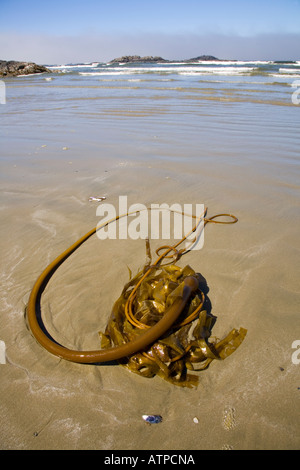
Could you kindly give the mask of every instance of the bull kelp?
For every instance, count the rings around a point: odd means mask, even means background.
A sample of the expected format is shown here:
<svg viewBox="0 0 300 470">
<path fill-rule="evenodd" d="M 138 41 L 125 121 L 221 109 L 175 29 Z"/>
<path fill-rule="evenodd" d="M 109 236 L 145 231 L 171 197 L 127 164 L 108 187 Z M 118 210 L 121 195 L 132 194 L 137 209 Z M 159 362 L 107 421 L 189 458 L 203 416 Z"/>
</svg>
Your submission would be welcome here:
<svg viewBox="0 0 300 470">
<path fill-rule="evenodd" d="M 206 281 L 200 273 L 196 273 L 189 265 L 182 268 L 173 263 L 165 266 L 161 265 L 162 256 L 157 263 L 151 266 L 147 266 L 126 284 L 119 299 L 115 302 L 110 319 L 104 333 L 100 332 L 102 348 L 110 348 L 114 345 L 119 345 L 133 341 L 145 330 L 149 329 L 159 321 L 176 299 L 182 297 L 186 279 L 190 277 L 197 279 L 197 288 L 190 297 L 177 320 L 167 332 L 148 348 L 130 356 L 120 359 L 120 363 L 131 371 L 145 377 L 150 378 L 157 375 L 175 385 L 191 387 L 198 385 L 199 376 L 187 372 L 206 369 L 214 359 L 224 359 L 234 352 L 242 342 L 247 332 L 244 328 L 234 329 L 222 340 L 214 339 L 209 341 L 216 318 L 210 311 L 210 302 L 206 295 L 207 289 Z"/>
<path fill-rule="evenodd" d="M 94 364 L 117 360 L 131 371 L 148 378 L 157 375 L 176 385 L 192 387 L 198 384 L 198 376 L 189 372 L 206 369 L 214 359 L 223 360 L 238 348 L 248 331 L 243 328 L 233 329 L 222 341 L 216 338 L 212 339 L 211 334 L 216 318 L 210 311 L 210 304 L 206 294 L 207 290 L 206 280 L 189 266 L 179 267 L 176 263 L 191 248 L 179 249 L 180 244 L 198 229 L 200 222 L 204 222 L 203 227 L 209 222 L 228 224 L 237 222 L 237 218 L 229 214 L 221 214 L 208 218 L 206 209 L 188 235 L 173 246 L 163 246 L 156 250 L 157 258 L 152 264 L 152 259 L 149 240 L 146 241 L 147 261 L 143 269 L 127 282 L 120 296 L 114 305 L 105 332 L 100 332 L 101 340 L 101 350 L 77 351 L 66 348 L 55 341 L 48 333 L 43 322 L 40 302 L 42 294 L 49 280 L 59 266 L 83 243 L 98 230 L 119 219 L 122 215 L 91 230 L 61 254 L 44 270 L 35 283 L 30 296 L 27 311 L 27 315 L 29 326 L 34 336 L 42 346 L 54 355 L 73 362 Z M 214 220 L 221 215 L 230 217 L 229 221 Z"/>
</svg>

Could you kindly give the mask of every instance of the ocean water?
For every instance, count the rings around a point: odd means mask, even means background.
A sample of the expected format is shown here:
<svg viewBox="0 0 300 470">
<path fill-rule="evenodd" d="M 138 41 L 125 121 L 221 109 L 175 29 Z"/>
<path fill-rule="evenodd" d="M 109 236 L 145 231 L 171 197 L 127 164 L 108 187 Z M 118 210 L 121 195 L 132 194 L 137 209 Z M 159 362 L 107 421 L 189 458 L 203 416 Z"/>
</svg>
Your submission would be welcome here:
<svg viewBox="0 0 300 470">
<path fill-rule="evenodd" d="M 8 104 L 23 96 L 22 104 L 28 97 L 34 110 L 37 103 L 41 102 L 52 110 L 73 110 L 74 114 L 87 113 L 91 118 L 95 112 L 99 117 L 119 113 L 123 115 L 144 115 L 154 109 L 156 114 L 192 114 L 196 107 L 209 104 L 212 108 L 216 102 L 266 104 L 281 106 L 292 106 L 292 93 L 299 89 L 300 69 L 300 61 L 291 63 L 255 62 L 205 62 L 196 63 L 146 64 L 126 64 L 108 65 L 95 63 L 93 64 L 48 66 L 53 73 L 52 75 L 21 76 L 14 80 L 10 79 L 7 85 L 13 82 L 14 92 L 11 97 L 8 89 Z M 299 98 L 296 92 L 295 99 Z"/>
<path fill-rule="evenodd" d="M 263 159 L 292 159 L 298 157 L 299 137 L 300 61 L 289 63 L 231 61 L 217 62 L 205 62 L 194 63 L 116 64 L 112 65 L 100 63 L 50 66 L 51 74 L 32 75 L 6 79 L 6 104 L 0 107 L 3 157 L 13 152 L 12 141 L 29 143 L 28 152 L 32 141 L 38 146 L 57 143 L 57 147 L 71 147 L 78 156 L 86 149 L 90 155 L 97 152 L 100 159 L 105 153 L 105 158 L 171 158 L 180 160 L 209 158 L 210 151 L 214 158 L 225 157 L 230 160 L 243 154 L 243 160 L 261 158 L 259 149 L 263 150 Z M 280 152 L 284 145 L 285 149 L 284 155 Z"/>
<path fill-rule="evenodd" d="M 231 448 L 236 449 L 299 448 L 299 425 L 297 402 L 299 398 L 299 364 L 292 361 L 293 343 L 299 339 L 299 236 L 300 62 L 206 62 L 192 63 L 113 65 L 98 63 L 49 66 L 53 73 L 6 78 L 6 105 L 0 104 L 0 162 L 2 237 L 0 340 L 6 342 L 6 365 L 0 366 L 3 423 L 1 438 L 5 448 L 69 448 L 178 449 Z M 119 195 L 128 195 L 129 203 L 199 203 L 207 205 L 210 213 L 231 212 L 239 218 L 238 224 L 230 226 L 207 226 L 203 250 L 188 254 L 182 262 L 200 271 L 207 281 L 214 314 L 218 317 L 214 333 L 221 338 L 233 328 L 242 326 L 248 330 L 245 341 L 229 359 L 217 362 L 201 375 L 198 391 L 172 388 L 157 378 L 147 381 L 117 367 L 80 366 L 59 361 L 38 346 L 26 328 L 24 309 L 34 282 L 45 266 L 74 241 L 98 223 L 95 203 L 89 201 L 89 196 L 106 196 L 106 201 L 117 205 Z M 112 307 L 128 277 L 127 265 L 134 272 L 144 263 L 145 245 L 132 240 L 110 240 L 106 248 L 95 238 L 85 245 L 60 267 L 47 287 L 42 308 L 46 324 L 57 340 L 76 348 L 98 348 L 98 331 L 104 328 Z M 146 413 L 157 413 L 164 417 L 157 432 L 145 427 L 141 416 Z M 41 429 L 39 437 L 32 436 Z"/>
</svg>

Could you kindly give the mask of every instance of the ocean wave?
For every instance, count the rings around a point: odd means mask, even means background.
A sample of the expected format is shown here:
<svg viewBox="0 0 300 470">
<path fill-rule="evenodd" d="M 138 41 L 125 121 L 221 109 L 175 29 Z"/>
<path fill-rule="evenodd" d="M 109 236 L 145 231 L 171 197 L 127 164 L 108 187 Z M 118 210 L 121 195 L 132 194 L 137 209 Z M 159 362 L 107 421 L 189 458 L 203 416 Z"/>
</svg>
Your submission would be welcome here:
<svg viewBox="0 0 300 470">
<path fill-rule="evenodd" d="M 300 78 L 300 74 L 286 74 L 276 73 L 278 74 L 274 73 L 276 74 L 270 74 L 271 77 L 280 78 L 290 78 L 288 79 Z"/>
<path fill-rule="evenodd" d="M 280 65 L 287 65 L 291 67 L 299 67 L 300 65 L 300 61 L 297 61 L 293 62 L 281 62 Z M 277 65 L 279 65 L 278 62 Z"/>
<path fill-rule="evenodd" d="M 300 71 L 299 69 L 283 68 L 279 68 L 279 72 L 287 73 L 292 74 L 299 73 Z"/>
<path fill-rule="evenodd" d="M 41 72 L 37 73 L 23 74 L 17 75 L 17 78 L 32 77 L 42 75 L 44 74 L 44 72 Z"/>
<path fill-rule="evenodd" d="M 214 68 L 208 67 L 204 67 L 196 70 L 180 70 L 179 73 L 181 75 L 205 75 L 209 74 L 218 75 L 234 75 L 247 74 L 254 71 L 256 69 L 253 67 L 222 67 Z"/>
<path fill-rule="evenodd" d="M 249 64 L 258 65 L 266 65 L 275 63 L 272 61 L 251 61 L 231 60 L 233 61 L 227 60 L 222 61 L 218 60 L 220 61 L 198 61 L 197 64 L 201 64 L 206 65 L 204 64 L 211 65 L 251 65 Z"/>
<path fill-rule="evenodd" d="M 230 66 L 226 67 L 198 67 L 182 66 L 176 67 L 172 66 L 166 67 L 158 67 L 115 67 L 108 69 L 104 68 L 100 70 L 98 69 L 94 72 L 87 72 L 83 71 L 78 74 L 88 76 L 107 75 L 118 75 L 159 73 L 168 74 L 191 75 L 213 74 L 222 75 L 233 75 L 249 73 L 254 71 L 257 69 L 254 67 L 234 67 Z"/>
<path fill-rule="evenodd" d="M 77 74 L 84 76 L 101 76 L 106 75 L 104 76 L 111 75 L 127 75 L 132 74 L 132 71 L 116 71 L 118 72 L 112 71 L 104 71 L 100 72 L 80 72 Z"/>
<path fill-rule="evenodd" d="M 254 61 L 256 60 L 251 61 L 231 60 L 200 60 L 198 61 L 185 61 L 179 62 L 165 63 L 167 62 L 162 63 L 158 62 L 157 65 L 166 66 L 166 67 L 176 65 L 211 65 L 218 66 L 222 65 L 229 66 L 234 65 L 238 66 L 243 65 L 267 65 L 275 63 L 272 61 Z"/>
<path fill-rule="evenodd" d="M 203 72 L 208 72 L 223 71 L 221 72 L 230 71 L 237 71 L 244 72 L 251 71 L 255 69 L 255 67 L 230 67 L 232 66 L 224 67 L 214 67 L 196 66 L 182 65 L 178 66 L 168 65 L 165 67 L 159 67 L 155 66 L 151 67 L 128 67 L 120 69 L 116 66 L 115 70 L 125 70 L 141 72 L 176 72 L 183 71 Z"/>
<path fill-rule="evenodd" d="M 182 80 L 184 76 L 191 77 L 198 77 L 202 80 L 205 76 L 210 77 L 226 77 L 248 76 L 252 79 L 259 77 L 263 80 L 273 77 L 282 79 L 295 78 L 299 78 L 300 69 L 299 71 L 300 61 L 294 63 L 284 62 L 277 63 L 273 61 L 269 61 L 231 60 L 227 61 L 203 61 L 163 63 L 145 63 L 135 64 L 131 63 L 109 64 L 98 62 L 75 64 L 65 64 L 48 66 L 52 71 L 64 74 L 74 74 L 89 77 L 98 77 L 103 80 L 108 79 L 112 79 L 126 80 L 126 76 L 130 76 L 130 80 L 141 80 L 152 79 L 156 75 L 155 79 L 157 80 L 161 77 L 167 77 L 166 79 L 175 79 Z"/>
<path fill-rule="evenodd" d="M 52 69 L 68 69 L 87 68 L 96 68 L 102 63 L 98 62 L 92 62 L 94 63 L 81 64 L 77 64 L 59 65 L 53 65 L 47 66 L 47 68 Z"/>
</svg>

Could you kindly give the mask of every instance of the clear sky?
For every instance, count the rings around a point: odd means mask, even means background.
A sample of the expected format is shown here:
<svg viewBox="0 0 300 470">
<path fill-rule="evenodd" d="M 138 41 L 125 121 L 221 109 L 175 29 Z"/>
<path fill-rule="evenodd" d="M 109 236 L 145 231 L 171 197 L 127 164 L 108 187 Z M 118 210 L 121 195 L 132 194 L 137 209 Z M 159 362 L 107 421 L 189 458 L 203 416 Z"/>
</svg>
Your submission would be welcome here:
<svg viewBox="0 0 300 470">
<path fill-rule="evenodd" d="M 0 0 L 0 59 L 31 60 L 41 63 L 60 63 L 84 61 L 106 61 L 119 56 L 132 54 L 145 55 L 160 55 L 167 59 L 180 59 L 189 58 L 204 54 L 210 54 L 225 59 L 289 59 L 300 60 L 300 0 L 122 0 L 52 0 L 48 1 L 36 0 Z"/>
</svg>

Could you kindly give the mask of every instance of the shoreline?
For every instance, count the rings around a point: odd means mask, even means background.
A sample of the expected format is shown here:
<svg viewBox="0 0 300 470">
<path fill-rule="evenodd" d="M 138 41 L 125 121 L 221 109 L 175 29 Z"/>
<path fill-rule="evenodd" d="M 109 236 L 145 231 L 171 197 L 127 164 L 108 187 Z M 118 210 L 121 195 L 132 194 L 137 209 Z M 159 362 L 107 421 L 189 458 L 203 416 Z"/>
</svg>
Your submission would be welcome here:
<svg viewBox="0 0 300 470">
<path fill-rule="evenodd" d="M 276 61 L 268 60 L 264 61 L 231 59 L 221 59 L 208 55 L 203 55 L 188 59 L 176 59 L 172 60 L 163 58 L 159 56 L 155 57 L 151 56 L 145 56 L 143 57 L 136 55 L 124 56 L 117 58 L 115 58 L 107 62 L 95 61 L 87 63 L 74 63 L 64 65 L 67 67 L 77 66 L 87 67 L 101 65 L 118 65 L 122 64 L 126 65 L 153 64 L 165 64 L 169 65 L 176 64 L 183 64 L 192 65 L 204 63 L 223 64 L 256 63 L 273 63 L 274 65 L 287 64 L 296 64 L 300 61 L 288 60 Z M 55 68 L 55 65 L 39 65 L 33 62 L 29 62 L 9 60 L 10 61 L 0 60 L 0 78 L 23 76 L 56 72 L 47 67 Z"/>
</svg>

